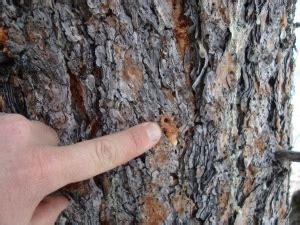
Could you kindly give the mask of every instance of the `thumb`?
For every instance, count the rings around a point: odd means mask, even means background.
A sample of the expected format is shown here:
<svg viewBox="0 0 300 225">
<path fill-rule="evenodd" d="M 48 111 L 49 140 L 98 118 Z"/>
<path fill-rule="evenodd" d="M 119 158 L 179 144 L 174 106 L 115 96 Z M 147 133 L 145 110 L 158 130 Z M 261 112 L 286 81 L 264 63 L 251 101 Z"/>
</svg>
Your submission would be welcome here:
<svg viewBox="0 0 300 225">
<path fill-rule="evenodd" d="M 52 195 L 54 196 L 48 196 L 43 199 L 37 207 L 32 217 L 30 225 L 53 225 L 56 221 L 59 215 L 63 210 L 67 208 L 69 204 L 69 200 L 66 197 L 57 195 Z"/>
</svg>

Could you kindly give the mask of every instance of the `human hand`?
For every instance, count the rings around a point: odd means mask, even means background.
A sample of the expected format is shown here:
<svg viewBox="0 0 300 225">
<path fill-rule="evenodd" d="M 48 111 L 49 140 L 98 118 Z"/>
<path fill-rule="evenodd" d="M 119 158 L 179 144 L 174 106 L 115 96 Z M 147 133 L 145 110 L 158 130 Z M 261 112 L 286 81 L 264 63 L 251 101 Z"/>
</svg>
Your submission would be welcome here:
<svg viewBox="0 0 300 225">
<path fill-rule="evenodd" d="M 6 225 L 10 224 L 19 225 L 45 225 L 54 224 L 59 214 L 67 207 L 69 202 L 65 197 L 56 195 L 49 195 L 49 194 L 70 183 L 76 182 L 87 179 L 111 169 L 136 157 L 155 145 L 161 137 L 161 131 L 157 124 L 153 123 L 145 123 L 121 132 L 68 146 L 57 146 L 59 141 L 56 132 L 51 128 L 40 122 L 27 120 L 25 117 L 17 114 L 0 114 L 0 121 L 0 225 Z"/>
</svg>

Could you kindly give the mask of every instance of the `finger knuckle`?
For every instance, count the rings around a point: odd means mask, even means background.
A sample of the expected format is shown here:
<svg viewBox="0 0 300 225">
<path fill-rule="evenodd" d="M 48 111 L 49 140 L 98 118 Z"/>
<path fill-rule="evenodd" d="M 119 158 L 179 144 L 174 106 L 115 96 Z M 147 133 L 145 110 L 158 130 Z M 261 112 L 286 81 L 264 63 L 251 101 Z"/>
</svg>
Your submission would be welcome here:
<svg viewBox="0 0 300 225">
<path fill-rule="evenodd" d="M 27 119 L 23 116 L 18 114 L 13 114 L 15 115 L 11 115 L 11 117 L 7 121 L 11 129 L 10 129 L 14 134 L 22 136 L 28 134 L 31 128 L 29 120 Z"/>
<path fill-rule="evenodd" d="M 17 123 L 22 123 L 20 124 L 27 123 L 28 123 L 28 119 L 22 115 L 20 114 L 13 114 L 11 117 L 11 119 L 15 121 Z"/>
<path fill-rule="evenodd" d="M 97 161 L 98 162 L 108 161 L 108 162 L 116 160 L 115 159 L 115 150 L 113 145 L 110 140 L 103 139 L 102 140 L 95 142 L 95 150 Z"/>
<path fill-rule="evenodd" d="M 133 146 L 132 144 L 133 148 L 131 149 L 134 153 L 135 152 L 139 149 L 139 146 L 141 146 L 141 141 L 138 133 L 134 131 L 132 131 L 128 134 L 130 135 L 131 142 L 132 140 Z"/>
<path fill-rule="evenodd" d="M 17 114 L 12 114 L 9 119 L 9 122 L 14 125 L 22 126 L 23 125 L 27 125 L 29 123 L 27 117 L 26 119 L 23 115 Z"/>
<path fill-rule="evenodd" d="M 54 142 L 59 143 L 59 137 L 57 133 L 53 128 L 42 122 L 38 121 L 34 121 L 34 123 L 35 123 L 40 127 L 42 131 L 49 135 L 49 137 L 51 137 L 56 141 Z"/>
</svg>

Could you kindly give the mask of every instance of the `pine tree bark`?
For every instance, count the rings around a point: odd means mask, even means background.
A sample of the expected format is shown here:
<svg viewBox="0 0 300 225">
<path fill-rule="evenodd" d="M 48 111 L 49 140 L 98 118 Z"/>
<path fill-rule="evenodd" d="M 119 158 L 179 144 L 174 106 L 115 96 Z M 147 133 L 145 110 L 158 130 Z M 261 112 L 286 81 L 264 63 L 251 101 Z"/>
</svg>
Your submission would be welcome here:
<svg viewBox="0 0 300 225">
<path fill-rule="evenodd" d="M 272 224 L 284 224 L 288 209 L 288 185 L 289 163 L 275 159 L 274 152 L 288 150 L 291 145 L 291 100 L 294 36 L 293 18 L 295 10 L 295 0 L 222 0 L 197 1 L 193 0 L 137 0 L 89 0 L 85 1 L 67 0 L 51 1 L 25 0 L 21 1 L 1 0 L 0 5 L 0 110 L 6 112 L 16 112 L 46 123 L 58 131 L 62 144 L 68 144 L 121 130 L 144 121 L 159 121 L 165 135 L 156 147 L 144 155 L 114 170 L 78 184 L 73 184 L 61 190 L 75 201 L 58 219 L 57 224 Z"/>
</svg>

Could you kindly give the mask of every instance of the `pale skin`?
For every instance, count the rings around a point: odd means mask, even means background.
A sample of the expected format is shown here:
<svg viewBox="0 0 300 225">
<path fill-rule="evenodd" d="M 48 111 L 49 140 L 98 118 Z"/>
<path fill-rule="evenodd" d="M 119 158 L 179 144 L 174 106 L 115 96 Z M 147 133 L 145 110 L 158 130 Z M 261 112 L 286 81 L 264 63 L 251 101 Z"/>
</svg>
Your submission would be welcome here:
<svg viewBox="0 0 300 225">
<path fill-rule="evenodd" d="M 0 225 L 53 225 L 61 212 L 68 207 L 69 202 L 64 196 L 51 194 L 65 185 L 87 179 L 112 169 L 140 155 L 155 145 L 159 140 L 162 132 L 156 123 L 147 122 L 118 133 L 90 140 L 67 146 L 58 146 L 59 142 L 59 138 L 54 130 L 41 122 L 31 121 L 20 115 L 16 114 L 0 114 Z"/>
</svg>

